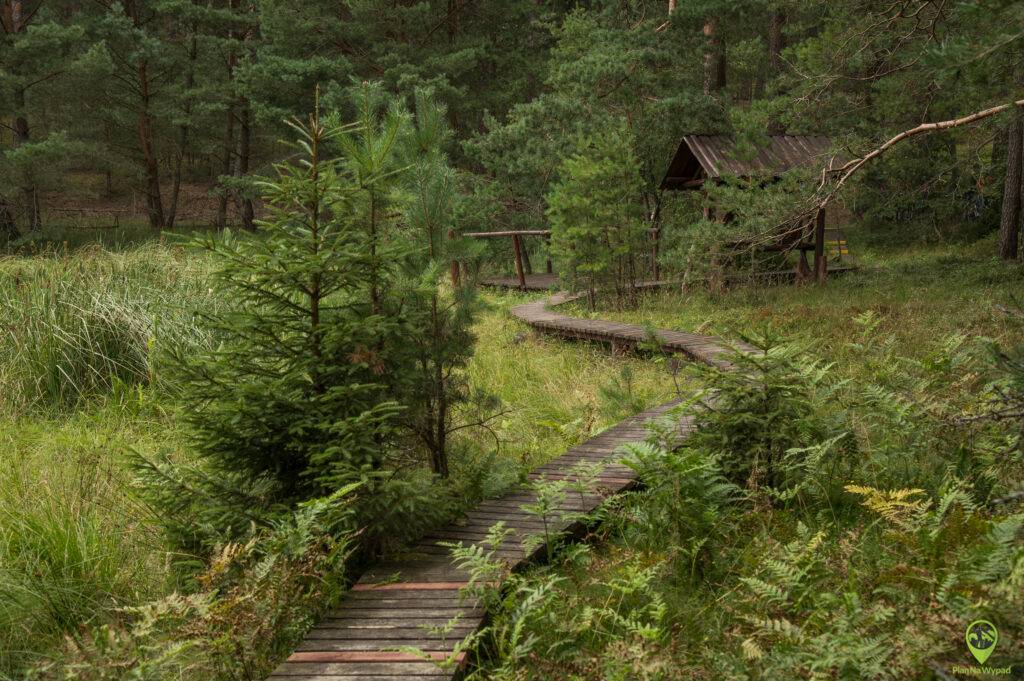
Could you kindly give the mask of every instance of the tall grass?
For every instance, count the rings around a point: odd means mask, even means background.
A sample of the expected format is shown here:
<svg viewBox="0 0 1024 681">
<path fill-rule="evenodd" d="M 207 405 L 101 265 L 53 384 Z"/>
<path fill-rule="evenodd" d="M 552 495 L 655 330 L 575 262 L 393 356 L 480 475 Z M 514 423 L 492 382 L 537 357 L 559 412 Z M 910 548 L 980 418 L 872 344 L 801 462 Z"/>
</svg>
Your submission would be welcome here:
<svg viewBox="0 0 1024 681">
<path fill-rule="evenodd" d="M 0 677 L 54 653 L 65 636 L 79 634 L 88 626 L 118 618 L 119 609 L 161 595 L 167 586 L 166 549 L 146 510 L 134 501 L 124 455 L 129 448 L 151 451 L 180 448 L 181 438 L 161 402 L 168 386 L 159 369 L 160 350 L 168 345 L 190 346 L 210 341 L 192 311 L 217 305 L 208 293 L 204 259 L 162 243 L 153 243 L 114 253 L 95 247 L 75 251 L 57 250 L 0 259 Z"/>
<path fill-rule="evenodd" d="M 68 412 L 84 400 L 124 393 L 126 387 L 151 384 L 159 378 L 154 370 L 155 352 L 162 345 L 202 343 L 208 341 L 191 310 L 212 305 L 205 283 L 204 261 L 174 248 L 154 244 L 119 253 L 93 249 L 69 253 L 52 252 L 29 258 L 0 259 L 0 412 L 17 415 L 33 408 Z"/>
<path fill-rule="evenodd" d="M 583 342 L 569 343 L 532 333 L 527 326 L 510 317 L 508 308 L 527 299 L 516 293 L 496 294 L 486 293 L 485 300 L 491 304 L 474 328 L 477 338 L 475 353 L 466 370 L 472 386 L 500 398 L 505 414 L 489 424 L 491 429 L 472 431 L 475 451 L 496 453 L 496 458 L 501 465 L 514 463 L 526 468 L 540 465 L 561 454 L 569 447 L 633 414 L 637 410 L 666 402 L 674 396 L 673 379 L 664 366 L 650 359 L 632 355 L 615 357 L 604 347 Z"/>
<path fill-rule="evenodd" d="M 23 419 L 0 422 L 0 449 L 4 463 L 0 471 L 0 677 L 51 653 L 66 636 L 80 633 L 83 626 L 116 617 L 116 610 L 160 593 L 167 583 L 164 546 L 145 509 L 132 500 L 127 470 L 120 457 L 129 445 L 149 450 L 175 441 L 174 432 L 165 421 L 133 415 L 114 405 L 105 409 L 58 420 Z"/>
</svg>

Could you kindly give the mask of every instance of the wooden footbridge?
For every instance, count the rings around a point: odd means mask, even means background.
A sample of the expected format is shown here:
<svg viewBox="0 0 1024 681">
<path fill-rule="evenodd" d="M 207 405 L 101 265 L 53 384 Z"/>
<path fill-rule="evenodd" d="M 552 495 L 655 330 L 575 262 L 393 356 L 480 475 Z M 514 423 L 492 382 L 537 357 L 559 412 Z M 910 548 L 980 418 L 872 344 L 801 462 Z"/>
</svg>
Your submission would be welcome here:
<svg viewBox="0 0 1024 681">
<path fill-rule="evenodd" d="M 522 508 L 538 500 L 533 492 L 525 491 L 482 502 L 457 522 L 430 534 L 403 555 L 379 564 L 363 575 L 340 605 L 309 633 L 296 650 L 270 677 L 278 681 L 389 681 L 401 679 L 451 679 L 461 675 L 466 653 L 454 653 L 459 642 L 482 626 L 486 614 L 477 601 L 464 599 L 459 591 L 466 586 L 470 575 L 453 564 L 449 550 L 437 542 L 462 542 L 468 545 L 483 541 L 492 525 L 502 521 L 512 532 L 494 553 L 514 570 L 535 558 L 537 551 L 523 548 L 527 537 L 543 534 L 543 521 Z M 530 480 L 581 480 L 581 464 L 601 464 L 598 474 L 582 478 L 588 489 L 569 493 L 558 511 L 568 519 L 548 521 L 548 533 L 570 533 L 578 529 L 576 517 L 594 510 L 604 499 L 635 485 L 635 471 L 619 463 L 621 447 L 646 438 L 645 422 L 667 413 L 675 401 L 637 414 L 568 451 L 530 474 Z M 512 315 L 540 332 L 566 338 L 601 342 L 629 349 L 650 340 L 643 327 L 606 321 L 572 318 L 552 309 L 575 299 L 574 295 L 559 293 L 549 298 L 512 307 Z M 657 331 L 657 342 L 663 350 L 727 369 L 726 344 L 718 338 L 674 331 Z M 677 425 L 682 436 L 692 427 L 685 417 Z M 399 650 L 410 647 L 423 651 L 420 656 Z"/>
</svg>

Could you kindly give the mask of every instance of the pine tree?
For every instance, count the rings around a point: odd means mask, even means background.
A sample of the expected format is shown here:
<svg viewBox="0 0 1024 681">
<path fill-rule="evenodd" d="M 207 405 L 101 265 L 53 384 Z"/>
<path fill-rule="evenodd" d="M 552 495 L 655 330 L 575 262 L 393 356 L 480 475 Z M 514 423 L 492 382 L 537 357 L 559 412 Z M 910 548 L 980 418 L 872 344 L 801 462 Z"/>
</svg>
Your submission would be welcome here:
<svg viewBox="0 0 1024 681">
<path fill-rule="evenodd" d="M 640 180 L 637 160 L 634 156 L 627 131 L 621 128 L 599 137 L 581 142 L 579 152 L 564 160 L 559 170 L 561 179 L 547 196 L 548 212 L 551 221 L 553 250 L 565 264 L 563 271 L 569 273 L 570 285 L 575 289 L 586 288 L 593 307 L 595 291 L 603 287 L 612 287 L 620 302 L 630 295 L 643 265 L 640 261 L 640 252 L 646 233 L 646 226 L 639 211 Z"/>
<path fill-rule="evenodd" d="M 449 435 L 457 427 L 454 423 L 454 407 L 468 399 L 468 387 L 462 369 L 472 354 L 474 337 L 469 329 L 478 306 L 473 281 L 448 281 L 448 264 L 465 256 L 466 245 L 458 239 L 456 225 L 459 200 L 457 172 L 449 165 L 444 149 L 449 145 L 451 133 L 445 121 L 445 108 L 437 104 L 430 93 L 418 89 L 415 100 L 415 126 L 409 139 L 412 164 L 407 179 L 408 191 L 404 216 L 410 239 L 416 246 L 410 250 L 409 266 L 412 289 L 405 322 L 409 327 L 408 339 L 415 371 L 410 371 L 405 400 L 408 408 L 403 414 L 403 420 L 417 441 L 427 452 L 432 470 L 443 478 L 449 475 Z"/>
<path fill-rule="evenodd" d="M 59 132 L 51 139 L 48 133 L 35 130 L 35 121 L 42 112 L 41 102 L 33 100 L 34 91 L 76 65 L 83 46 L 83 32 L 81 27 L 62 19 L 63 3 L 53 2 L 48 5 L 42 1 L 4 0 L 0 4 L 0 73 L 0 115 L 9 117 L 12 136 L 11 151 L 0 155 L 0 173 L 4 186 L 0 194 L 6 194 L 8 187 L 16 187 L 21 199 L 0 195 L 0 237 L 15 237 L 18 232 L 12 213 L 20 214 L 28 230 L 38 230 L 42 225 L 40 192 L 47 178 L 66 165 L 67 149 L 61 149 L 67 141 Z M 21 209 L 11 210 L 16 205 Z"/>
</svg>

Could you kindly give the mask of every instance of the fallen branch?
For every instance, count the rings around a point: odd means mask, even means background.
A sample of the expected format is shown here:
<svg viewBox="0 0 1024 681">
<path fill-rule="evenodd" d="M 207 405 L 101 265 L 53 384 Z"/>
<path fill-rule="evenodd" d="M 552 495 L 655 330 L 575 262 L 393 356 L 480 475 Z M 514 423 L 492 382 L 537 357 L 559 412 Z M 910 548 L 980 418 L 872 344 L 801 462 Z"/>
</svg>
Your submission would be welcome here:
<svg viewBox="0 0 1024 681">
<path fill-rule="evenodd" d="M 1014 107 L 1024 108 L 1024 98 L 1004 104 L 992 107 L 958 118 L 923 124 L 901 132 L 867 154 L 851 160 L 837 168 L 827 167 L 822 170 L 821 181 L 818 186 L 816 196 L 808 208 L 772 229 L 756 236 L 749 241 L 749 247 L 754 248 L 783 239 L 801 231 L 805 222 L 827 207 L 832 202 L 849 178 L 870 162 L 905 140 L 924 134 L 969 125 L 979 121 L 1006 112 Z M 838 177 L 830 186 L 831 179 Z"/>
<path fill-rule="evenodd" d="M 944 121 L 922 124 L 914 128 L 903 131 L 869 153 L 859 158 L 851 160 L 836 170 L 826 169 L 823 173 L 822 183 L 819 187 L 819 191 L 828 183 L 828 174 L 838 174 L 839 178 L 833 187 L 817 205 L 822 209 L 831 200 L 849 178 L 867 163 L 881 155 L 902 141 L 921 134 L 944 130 L 971 124 L 978 121 L 1004 112 L 1014 107 L 1024 107 L 1024 98 L 1013 102 L 993 107 L 959 118 Z"/>
</svg>

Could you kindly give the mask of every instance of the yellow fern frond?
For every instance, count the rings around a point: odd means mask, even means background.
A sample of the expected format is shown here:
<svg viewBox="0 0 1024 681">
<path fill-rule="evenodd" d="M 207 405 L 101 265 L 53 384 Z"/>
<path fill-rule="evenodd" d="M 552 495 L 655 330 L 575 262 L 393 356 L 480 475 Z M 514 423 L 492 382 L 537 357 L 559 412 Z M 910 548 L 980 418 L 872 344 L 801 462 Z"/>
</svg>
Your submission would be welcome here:
<svg viewBox="0 0 1024 681">
<path fill-rule="evenodd" d="M 881 490 L 875 488 L 857 485 L 847 485 L 844 489 L 863 498 L 861 505 L 876 513 L 886 520 L 902 527 L 908 527 L 931 506 L 931 500 L 913 497 L 925 494 L 924 490 L 918 489 Z"/>
<path fill-rule="evenodd" d="M 746 638 L 741 644 L 741 648 L 745 658 L 748 660 L 758 660 L 764 657 L 764 651 L 753 638 Z"/>
</svg>

